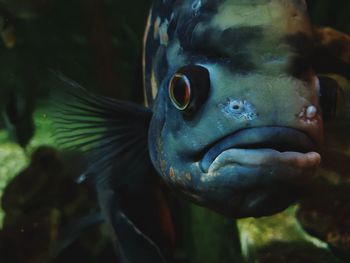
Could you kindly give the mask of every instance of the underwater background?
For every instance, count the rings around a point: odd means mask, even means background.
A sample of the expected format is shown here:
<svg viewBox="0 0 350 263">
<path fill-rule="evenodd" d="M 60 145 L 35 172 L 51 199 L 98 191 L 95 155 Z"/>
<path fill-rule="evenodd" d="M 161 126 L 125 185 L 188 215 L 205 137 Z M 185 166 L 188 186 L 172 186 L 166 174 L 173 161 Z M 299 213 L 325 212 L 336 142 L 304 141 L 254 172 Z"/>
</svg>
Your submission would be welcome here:
<svg viewBox="0 0 350 263">
<path fill-rule="evenodd" d="M 59 150 L 53 138 L 51 111 L 54 91 L 60 87 L 55 80 L 54 72 L 60 72 L 93 92 L 115 98 L 143 103 L 141 54 L 143 33 L 151 1 L 91 0 L 0 0 L 0 194 L 1 198 L 0 223 L 0 262 L 105 262 L 115 262 L 111 243 L 105 226 L 100 218 L 98 205 L 93 188 L 87 184 L 76 184 L 75 179 L 84 168 L 84 160 L 79 153 Z M 239 220 L 238 224 L 205 209 L 186 204 L 181 204 L 182 226 L 176 253 L 176 262 L 302 262 L 348 262 L 350 258 L 350 242 L 349 169 L 341 168 L 348 159 L 344 157 L 334 162 L 337 172 L 322 171 L 324 177 L 328 179 L 320 183 L 320 198 L 316 200 L 304 200 L 300 206 L 290 208 L 286 211 L 273 217 Z M 309 12 L 314 25 L 329 26 L 350 34 L 350 2 L 346 0 L 308 0 Z M 349 134 L 350 128 L 340 126 L 333 133 Z M 347 84 L 345 80 L 339 80 L 346 91 Z"/>
</svg>

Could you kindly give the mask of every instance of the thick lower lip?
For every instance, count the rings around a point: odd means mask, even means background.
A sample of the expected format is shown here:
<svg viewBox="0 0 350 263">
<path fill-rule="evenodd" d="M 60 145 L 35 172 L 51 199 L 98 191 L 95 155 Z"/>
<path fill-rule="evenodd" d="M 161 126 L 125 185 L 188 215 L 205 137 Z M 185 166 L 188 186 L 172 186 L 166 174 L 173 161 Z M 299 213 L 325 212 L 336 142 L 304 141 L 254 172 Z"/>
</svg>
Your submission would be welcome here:
<svg viewBox="0 0 350 263">
<path fill-rule="evenodd" d="M 238 164 L 251 166 L 281 164 L 303 169 L 315 167 L 319 165 L 321 157 L 317 152 L 318 148 L 316 143 L 306 134 L 296 129 L 285 127 L 260 127 L 245 129 L 230 135 L 216 142 L 204 155 L 200 163 L 200 167 L 204 173 L 213 172 L 227 165 Z"/>
</svg>

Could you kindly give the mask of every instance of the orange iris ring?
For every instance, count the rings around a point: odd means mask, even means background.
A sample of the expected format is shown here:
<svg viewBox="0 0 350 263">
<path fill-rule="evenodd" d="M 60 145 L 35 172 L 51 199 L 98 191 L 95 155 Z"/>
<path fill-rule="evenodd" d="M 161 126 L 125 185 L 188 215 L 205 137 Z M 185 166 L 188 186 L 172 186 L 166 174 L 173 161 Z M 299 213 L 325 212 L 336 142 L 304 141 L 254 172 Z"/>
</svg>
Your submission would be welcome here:
<svg viewBox="0 0 350 263">
<path fill-rule="evenodd" d="M 186 75 L 180 73 L 176 73 L 171 79 L 169 84 L 168 93 L 169 91 L 169 96 L 173 104 L 177 109 L 181 111 L 185 110 L 189 106 L 191 99 L 191 85 L 190 81 Z M 187 102 L 183 105 L 182 105 L 175 99 L 174 90 L 174 83 L 179 79 L 181 79 L 185 81 L 186 85 L 185 96 L 184 101 Z"/>
</svg>

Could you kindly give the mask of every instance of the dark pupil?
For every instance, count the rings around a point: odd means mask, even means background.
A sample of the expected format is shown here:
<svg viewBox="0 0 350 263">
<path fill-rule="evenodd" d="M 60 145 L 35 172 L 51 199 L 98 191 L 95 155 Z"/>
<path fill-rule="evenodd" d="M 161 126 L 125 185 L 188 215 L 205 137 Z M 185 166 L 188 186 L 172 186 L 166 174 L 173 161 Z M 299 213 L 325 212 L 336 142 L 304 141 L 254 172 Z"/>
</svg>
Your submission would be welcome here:
<svg viewBox="0 0 350 263">
<path fill-rule="evenodd" d="M 183 77 L 179 77 L 175 79 L 174 83 L 173 92 L 174 100 L 177 102 L 178 106 L 184 107 L 188 102 L 189 96 L 189 88 L 187 83 Z"/>
</svg>

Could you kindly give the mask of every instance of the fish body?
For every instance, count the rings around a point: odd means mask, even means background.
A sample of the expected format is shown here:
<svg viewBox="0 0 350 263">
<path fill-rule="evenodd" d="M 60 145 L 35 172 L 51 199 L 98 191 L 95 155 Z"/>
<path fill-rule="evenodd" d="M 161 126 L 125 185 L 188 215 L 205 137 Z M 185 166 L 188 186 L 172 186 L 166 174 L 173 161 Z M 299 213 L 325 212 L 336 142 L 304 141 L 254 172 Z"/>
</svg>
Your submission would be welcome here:
<svg viewBox="0 0 350 263">
<path fill-rule="evenodd" d="M 57 138 L 61 146 L 72 149 L 80 149 L 88 155 L 90 165 L 77 181 L 91 179 L 95 183 L 103 212 L 111 227 L 119 259 L 123 262 L 139 262 L 135 250 L 148 251 L 152 247 L 156 253 L 144 254 L 143 262 L 162 262 L 166 260 L 154 244 L 167 244 L 173 233 L 169 210 L 163 194 L 152 195 L 162 187 L 164 183 L 193 202 L 233 218 L 266 216 L 281 211 L 297 200 L 315 178 L 315 171 L 320 164 L 324 122 L 333 118 L 336 106 L 337 92 L 330 82 L 318 77 L 313 29 L 308 19 L 305 1 L 299 0 L 192 0 L 155 0 L 151 8 L 144 40 L 144 83 L 145 107 L 128 102 L 124 102 L 91 94 L 72 81 L 60 76 L 64 83 L 68 84 L 68 96 L 60 104 L 62 109 L 56 112 Z M 145 222 L 147 217 L 155 225 L 170 230 L 166 237 L 154 237 L 156 232 L 139 226 Z M 123 240 L 137 240 L 137 247 L 130 248 Z M 141 210 L 134 214 L 132 206 L 143 203 Z M 130 201 L 136 192 L 141 196 L 130 205 Z M 149 204 L 153 204 L 153 213 L 147 213 Z M 121 225 L 128 225 L 128 231 L 123 231 Z M 322 56 L 317 55 L 317 61 L 322 61 Z M 155 171 L 159 177 L 151 176 Z"/>
<path fill-rule="evenodd" d="M 219 1 L 156 1 L 150 16 L 145 47 L 145 83 L 147 103 L 153 110 L 148 142 L 152 162 L 163 179 L 171 186 L 198 204 L 203 205 L 232 217 L 260 216 L 274 213 L 288 206 L 297 199 L 298 189 L 312 181 L 314 171 L 320 163 L 319 147 L 323 137 L 322 109 L 319 104 L 319 81 L 309 61 L 312 33 L 304 1 L 248 1 L 226 0 Z M 186 88 L 192 91 L 187 108 L 179 109 L 175 103 L 186 99 L 184 93 Z M 169 96 L 171 88 L 176 90 L 175 99 Z M 187 78 L 188 84 L 181 83 L 181 78 Z"/>
</svg>

